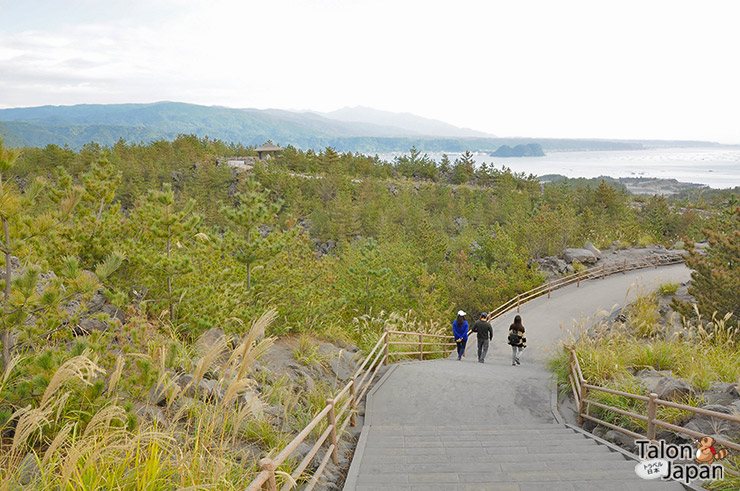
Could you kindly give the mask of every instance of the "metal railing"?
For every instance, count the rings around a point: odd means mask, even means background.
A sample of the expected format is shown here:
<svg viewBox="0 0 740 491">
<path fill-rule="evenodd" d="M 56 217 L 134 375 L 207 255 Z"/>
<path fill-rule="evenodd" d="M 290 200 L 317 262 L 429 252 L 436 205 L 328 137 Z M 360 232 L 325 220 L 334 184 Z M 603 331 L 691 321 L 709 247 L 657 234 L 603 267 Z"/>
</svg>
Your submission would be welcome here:
<svg viewBox="0 0 740 491">
<path fill-rule="evenodd" d="M 277 491 L 276 471 L 321 422 L 325 417 L 327 427 L 291 474 L 291 479 L 296 482 L 303 474 L 326 441 L 330 442 L 327 450 L 306 486 L 306 490 L 312 490 L 330 459 L 337 465 L 339 440 L 347 426 L 356 424 L 356 409 L 374 380 L 380 366 L 388 364 L 392 356 L 418 356 L 420 361 L 429 355 L 446 355 L 454 351 L 455 343 L 443 340 L 455 340 L 452 335 L 386 330 L 354 374 L 351 380 L 331 399 L 327 399 L 326 405 L 300 433 L 274 458 L 264 458 L 259 461 L 260 471 L 254 480 L 247 486 L 246 491 L 260 490 Z M 489 313 L 489 321 L 496 319 L 515 306 L 518 312 L 521 304 L 546 294 L 550 298 L 551 292 L 575 283 L 579 287 L 581 282 L 637 269 L 682 263 L 684 258 L 675 256 L 667 257 L 656 256 L 628 262 L 617 263 L 572 274 L 544 284 L 516 296 Z M 419 349 L 411 351 L 391 351 L 390 346 L 413 346 Z M 417 338 L 413 341 L 392 341 L 391 336 L 411 336 Z M 282 486 L 282 491 L 290 490 L 294 485 L 289 481 Z M 442 350 L 425 350 L 425 346 L 442 347 Z M 443 339 L 439 341 L 425 342 L 426 338 Z"/>
<path fill-rule="evenodd" d="M 677 409 L 695 414 L 715 418 L 740 424 L 740 415 L 733 415 L 687 405 L 661 399 L 655 393 L 645 396 L 634 394 L 590 384 L 584 379 L 575 349 L 571 348 L 570 355 L 568 379 L 578 410 L 578 422 L 580 426 L 587 420 L 627 435 L 635 439 L 644 439 L 655 442 L 658 427 L 700 439 L 708 435 L 661 420 L 657 416 L 659 406 Z M 589 414 L 591 406 L 646 423 L 646 434 L 644 435 L 605 421 Z M 646 404 L 645 414 L 639 414 L 598 402 L 589 397 L 589 391 L 593 391 L 615 395 Z M 721 438 L 715 438 L 716 443 L 730 449 L 740 451 L 740 444 Z"/>
</svg>

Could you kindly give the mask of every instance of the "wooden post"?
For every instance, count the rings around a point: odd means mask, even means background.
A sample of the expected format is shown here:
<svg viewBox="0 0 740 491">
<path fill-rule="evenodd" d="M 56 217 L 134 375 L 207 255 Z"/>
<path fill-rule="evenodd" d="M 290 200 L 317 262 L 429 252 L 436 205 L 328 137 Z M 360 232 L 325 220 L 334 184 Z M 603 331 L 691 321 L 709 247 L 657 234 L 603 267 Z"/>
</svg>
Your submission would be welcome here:
<svg viewBox="0 0 740 491">
<path fill-rule="evenodd" d="M 657 255 L 655 258 L 654 265 L 656 270 L 657 269 L 659 264 L 659 259 Z"/>
<path fill-rule="evenodd" d="M 654 441 L 656 436 L 656 428 L 655 421 L 657 413 L 657 405 L 656 400 L 658 399 L 658 395 L 655 393 L 651 393 L 649 397 L 647 412 L 647 439 L 650 441 Z"/>
<path fill-rule="evenodd" d="M 521 312 L 520 311 L 520 294 L 518 294 L 517 297 L 517 313 Z"/>
<path fill-rule="evenodd" d="M 350 425 L 355 428 L 356 424 L 356 409 L 358 404 L 357 395 L 356 381 L 357 377 L 355 376 L 352 380 L 352 384 L 350 389 L 351 397 L 351 401 L 349 409 L 350 409 Z"/>
<path fill-rule="evenodd" d="M 551 298 L 551 281 L 549 281 L 548 284 L 548 299 Z"/>
<path fill-rule="evenodd" d="M 387 365 L 388 364 L 389 354 L 389 334 L 387 328 L 385 331 L 384 338 L 385 336 L 384 345 L 384 350 L 383 365 Z"/>
<path fill-rule="evenodd" d="M 622 274 L 626 274 L 627 262 L 626 258 L 625 260 L 624 258 L 624 263 L 622 271 Z"/>
<path fill-rule="evenodd" d="M 581 387 L 580 388 L 580 392 L 578 412 L 578 424 L 582 426 L 584 419 L 582 416 L 584 412 L 586 393 L 586 389 L 584 381 L 580 380 L 579 382 Z"/>
<path fill-rule="evenodd" d="M 604 265 L 606 264 L 602 265 L 602 279 L 604 279 L 606 275 L 606 265 Z"/>
<path fill-rule="evenodd" d="M 419 359 L 422 360 L 423 360 L 423 334 L 419 334 Z"/>
<path fill-rule="evenodd" d="M 577 274 L 577 287 L 580 287 L 580 283 L 581 275 L 580 270 Z"/>
<path fill-rule="evenodd" d="M 327 399 L 326 402 L 330 407 L 327 417 L 328 423 L 331 428 L 330 436 L 331 438 L 331 442 L 334 446 L 332 453 L 332 458 L 335 465 L 338 465 L 338 442 L 336 429 L 335 406 L 334 399 Z"/>
<path fill-rule="evenodd" d="M 274 463 L 271 458 L 263 458 L 257 463 L 260 467 L 261 471 L 269 471 L 269 477 L 267 481 L 261 486 L 264 491 L 277 491 L 277 487 L 275 475 L 275 471 L 277 467 Z"/>
</svg>

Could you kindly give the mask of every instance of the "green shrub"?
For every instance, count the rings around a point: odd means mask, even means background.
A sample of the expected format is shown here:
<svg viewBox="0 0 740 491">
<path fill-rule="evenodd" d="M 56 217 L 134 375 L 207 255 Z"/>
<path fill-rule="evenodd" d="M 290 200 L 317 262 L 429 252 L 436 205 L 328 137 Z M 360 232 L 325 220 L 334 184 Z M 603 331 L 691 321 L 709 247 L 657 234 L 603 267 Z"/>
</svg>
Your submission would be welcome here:
<svg viewBox="0 0 740 491">
<path fill-rule="evenodd" d="M 587 267 L 580 262 L 576 260 L 575 260 L 573 261 L 572 261 L 571 265 L 576 273 L 582 273 L 586 271 Z"/>
<path fill-rule="evenodd" d="M 679 283 L 667 282 L 669 283 L 664 283 L 659 286 L 658 291 L 662 296 L 675 295 L 679 287 Z"/>
</svg>

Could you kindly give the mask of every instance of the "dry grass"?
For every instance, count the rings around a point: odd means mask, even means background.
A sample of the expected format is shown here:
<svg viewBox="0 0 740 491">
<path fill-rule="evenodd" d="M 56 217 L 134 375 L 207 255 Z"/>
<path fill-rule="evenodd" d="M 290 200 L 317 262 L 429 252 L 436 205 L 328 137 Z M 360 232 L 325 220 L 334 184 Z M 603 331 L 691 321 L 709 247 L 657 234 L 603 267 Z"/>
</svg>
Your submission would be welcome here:
<svg viewBox="0 0 740 491">
<path fill-rule="evenodd" d="M 26 458 L 35 459 L 41 468 L 30 485 L 35 489 L 77 490 L 82 489 L 242 489 L 254 474 L 257 457 L 245 436 L 258 429 L 271 433 L 270 425 L 259 426 L 261 401 L 252 391 L 255 383 L 250 376 L 255 362 L 273 342 L 273 338 L 264 338 L 264 331 L 275 318 L 275 311 L 270 311 L 257 320 L 245 336 L 235 342 L 236 348 L 228 352 L 233 340 L 226 337 L 208 348 L 202 347 L 191 385 L 196 388 L 206 374 L 218 374 L 215 390 L 199 399 L 185 397 L 162 368 L 156 390 L 170 393 L 163 412 L 169 416 L 167 424 L 143 423 L 129 430 L 127 410 L 117 403 L 116 388 L 124 370 L 124 357 L 118 357 L 107 384 L 109 403 L 85 418 L 74 417 L 74 401 L 70 396 L 76 387 L 92 385 L 104 372 L 88 353 L 72 358 L 59 367 L 51 379 L 36 408 L 29 406 L 17 410 L 11 420 L 15 433 L 12 443 L 0 450 L 0 489 L 18 489 L 23 478 L 19 463 Z M 154 357 L 163 369 L 166 352 L 163 347 Z M 274 444 L 284 443 L 271 439 Z"/>
<path fill-rule="evenodd" d="M 670 370 L 674 377 L 684 380 L 699 391 L 709 389 L 714 381 L 740 384 L 740 348 L 737 344 L 738 328 L 731 324 L 732 318 L 729 314 L 721 318 L 715 315 L 708 321 L 698 316 L 696 321 L 684 321 L 682 329 L 669 332 L 658 324 L 657 305 L 654 295 L 641 296 L 627 311 L 627 322 L 620 326 L 607 326 L 603 321 L 590 330 L 588 320 L 582 320 L 573 335 L 550 361 L 549 365 L 557 375 L 561 387 L 568 389 L 569 346 L 575 348 L 584 377 L 589 383 L 635 394 L 647 395 L 647 390 L 633 374 L 642 369 Z M 646 415 L 646 403 L 606 393 L 591 390 L 589 397 L 605 404 L 639 414 Z M 645 423 L 593 407 L 589 411 L 598 418 L 644 434 L 646 429 Z M 676 424 L 683 424 L 689 416 L 689 412 L 660 406 L 658 410 L 658 418 Z M 710 485 L 713 490 L 737 489 L 738 478 L 730 478 Z M 706 403 L 701 396 L 689 396 L 678 402 L 695 407 L 702 407 Z"/>
</svg>

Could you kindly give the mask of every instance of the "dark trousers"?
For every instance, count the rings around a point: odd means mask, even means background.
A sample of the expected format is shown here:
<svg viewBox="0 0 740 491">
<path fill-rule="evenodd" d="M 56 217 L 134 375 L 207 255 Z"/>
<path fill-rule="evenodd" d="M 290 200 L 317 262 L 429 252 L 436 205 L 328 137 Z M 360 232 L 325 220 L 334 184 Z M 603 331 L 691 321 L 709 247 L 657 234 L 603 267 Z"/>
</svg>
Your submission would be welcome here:
<svg viewBox="0 0 740 491">
<path fill-rule="evenodd" d="M 477 338 L 478 356 L 478 361 L 482 363 L 485 359 L 489 346 L 489 338 Z"/>
<path fill-rule="evenodd" d="M 458 359 L 460 359 L 463 355 L 465 351 L 467 340 L 468 339 L 462 339 L 461 341 L 457 342 L 457 347 Z"/>
</svg>

